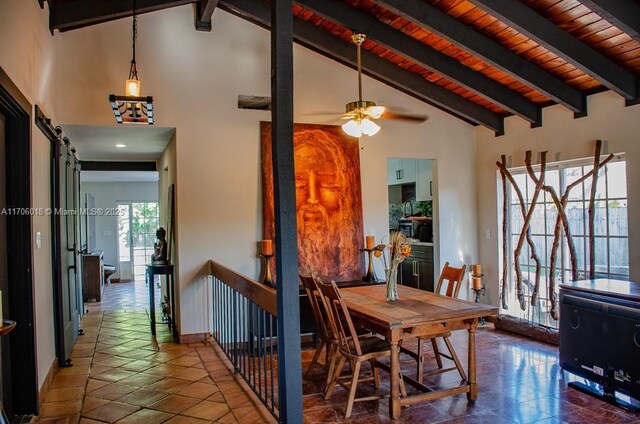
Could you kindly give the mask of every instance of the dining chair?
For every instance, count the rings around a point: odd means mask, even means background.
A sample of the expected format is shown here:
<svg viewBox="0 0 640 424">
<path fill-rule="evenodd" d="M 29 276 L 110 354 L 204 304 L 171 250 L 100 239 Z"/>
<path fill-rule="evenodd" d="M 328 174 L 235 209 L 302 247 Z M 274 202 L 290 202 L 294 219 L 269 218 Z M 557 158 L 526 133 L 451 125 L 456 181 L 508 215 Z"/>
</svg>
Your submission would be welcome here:
<svg viewBox="0 0 640 424">
<path fill-rule="evenodd" d="M 316 283 L 321 294 L 321 298 L 328 313 L 330 327 L 337 336 L 340 357 L 331 377 L 325 395 L 325 401 L 331 397 L 336 384 L 342 385 L 348 392 L 348 399 L 345 417 L 350 418 L 354 402 L 383 399 L 389 395 L 371 395 L 359 398 L 355 397 L 358 383 L 372 381 L 376 390 L 380 388 L 380 380 L 375 361 L 380 358 L 390 357 L 391 353 L 389 342 L 374 335 L 364 336 L 359 337 L 348 310 L 334 281 L 326 283 L 316 279 Z M 351 366 L 351 372 L 350 382 L 343 382 L 340 376 L 347 359 Z M 360 378 L 362 362 L 369 362 L 372 369 L 372 375 Z M 406 392 L 403 381 L 400 375 L 400 387 L 402 394 L 406 397 Z"/>
<path fill-rule="evenodd" d="M 403 349 L 403 353 L 409 354 L 417 360 L 417 381 L 422 383 L 424 376 L 434 375 L 458 369 L 457 370 L 463 380 L 467 379 L 466 374 L 450 340 L 451 332 L 444 332 L 428 337 L 418 337 L 418 349 L 417 353 Z M 435 291 L 436 294 L 442 294 L 448 297 L 457 298 L 460 290 L 462 281 L 465 275 L 466 265 L 459 268 L 452 267 L 446 262 L 439 278 Z M 432 371 L 424 372 L 425 359 L 426 353 L 424 347 L 424 341 L 431 340 L 432 348 L 434 352 L 436 363 L 438 368 Z M 437 338 L 442 338 L 448 351 L 448 354 L 444 353 L 438 348 Z M 443 368 L 442 357 L 452 360 L 455 366 L 448 368 Z M 441 293 L 443 285 L 446 285 L 444 293 Z"/>
<path fill-rule="evenodd" d="M 318 361 L 323 349 L 325 349 L 325 365 L 329 364 L 326 381 L 325 390 L 333 373 L 337 355 L 338 341 L 331 329 L 329 325 L 329 318 L 316 283 L 312 275 L 298 274 L 303 285 L 308 298 L 316 324 L 317 333 L 317 346 L 313 357 L 303 378 L 308 379 L 315 365 L 320 365 Z"/>
</svg>

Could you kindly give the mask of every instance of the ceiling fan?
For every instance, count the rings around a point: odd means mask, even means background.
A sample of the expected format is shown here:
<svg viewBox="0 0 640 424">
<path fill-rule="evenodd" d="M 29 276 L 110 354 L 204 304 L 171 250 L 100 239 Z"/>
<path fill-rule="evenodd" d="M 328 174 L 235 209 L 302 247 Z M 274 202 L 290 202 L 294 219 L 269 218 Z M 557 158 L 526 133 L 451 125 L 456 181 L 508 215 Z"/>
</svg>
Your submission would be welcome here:
<svg viewBox="0 0 640 424">
<path fill-rule="evenodd" d="M 354 33 L 351 38 L 357 47 L 358 94 L 358 100 L 346 104 L 346 110 L 340 119 L 348 121 L 341 126 L 345 133 L 354 137 L 361 137 L 362 135 L 373 136 L 380 130 L 380 126 L 373 121 L 378 119 L 392 119 L 403 120 L 415 123 L 422 123 L 429 118 L 423 115 L 410 115 L 392 111 L 392 109 L 376 105 L 374 101 L 362 100 L 362 83 L 361 46 L 366 39 L 366 35 L 361 33 Z"/>
</svg>

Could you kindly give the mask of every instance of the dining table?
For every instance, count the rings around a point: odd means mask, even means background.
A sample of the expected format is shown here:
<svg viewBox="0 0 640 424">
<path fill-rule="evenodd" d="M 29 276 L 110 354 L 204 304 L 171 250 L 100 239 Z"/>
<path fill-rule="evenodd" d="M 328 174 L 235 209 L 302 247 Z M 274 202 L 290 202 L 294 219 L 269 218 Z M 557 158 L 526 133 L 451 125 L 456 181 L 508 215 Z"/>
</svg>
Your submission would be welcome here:
<svg viewBox="0 0 640 424">
<path fill-rule="evenodd" d="M 383 336 L 390 344 L 391 353 L 389 369 L 390 375 L 390 390 L 389 413 L 392 419 L 401 417 L 401 406 L 437 399 L 443 397 L 466 393 L 468 401 L 476 401 L 478 394 L 478 387 L 476 379 L 476 348 L 475 337 L 479 318 L 498 314 L 498 308 L 491 306 L 441 295 L 402 285 L 398 286 L 399 299 L 394 301 L 386 301 L 386 285 L 368 285 L 340 289 L 340 293 L 349 311 L 354 322 Z M 453 331 L 468 330 L 468 377 L 459 386 L 441 389 L 432 389 L 404 376 L 405 383 L 408 379 L 411 385 L 419 389 L 419 393 L 400 397 L 400 379 L 399 352 L 403 341 L 421 336 L 428 337 Z"/>
</svg>

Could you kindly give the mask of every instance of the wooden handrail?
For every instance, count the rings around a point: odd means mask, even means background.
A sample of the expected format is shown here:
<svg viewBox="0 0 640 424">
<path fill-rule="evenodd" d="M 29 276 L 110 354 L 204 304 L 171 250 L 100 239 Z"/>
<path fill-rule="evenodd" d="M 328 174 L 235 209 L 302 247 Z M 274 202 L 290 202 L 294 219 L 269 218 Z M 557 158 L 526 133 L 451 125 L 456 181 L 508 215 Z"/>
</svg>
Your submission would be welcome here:
<svg viewBox="0 0 640 424">
<path fill-rule="evenodd" d="M 215 277 L 222 282 L 266 311 L 275 317 L 278 316 L 276 296 L 276 291 L 225 266 L 212 260 L 208 260 L 208 274 Z"/>
</svg>

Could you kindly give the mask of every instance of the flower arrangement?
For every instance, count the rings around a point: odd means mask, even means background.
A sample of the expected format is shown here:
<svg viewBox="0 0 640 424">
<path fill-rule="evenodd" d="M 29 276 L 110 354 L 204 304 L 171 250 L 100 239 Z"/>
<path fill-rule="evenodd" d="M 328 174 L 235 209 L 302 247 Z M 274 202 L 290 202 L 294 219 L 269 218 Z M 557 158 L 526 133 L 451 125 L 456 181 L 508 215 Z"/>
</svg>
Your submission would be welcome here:
<svg viewBox="0 0 640 424">
<path fill-rule="evenodd" d="M 410 254 L 411 250 L 411 246 L 408 239 L 404 233 L 398 231 L 391 233 L 390 241 L 388 245 L 382 244 L 377 245 L 374 249 L 374 256 L 381 258 L 384 265 L 387 283 L 387 301 L 398 300 L 397 283 L 397 272 L 399 264 L 405 260 Z"/>
</svg>

